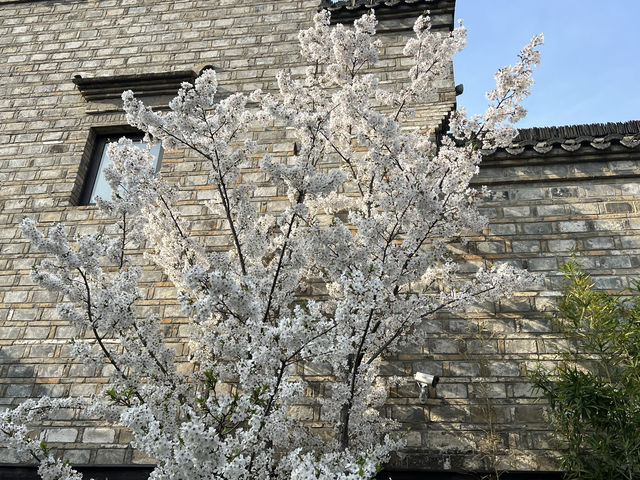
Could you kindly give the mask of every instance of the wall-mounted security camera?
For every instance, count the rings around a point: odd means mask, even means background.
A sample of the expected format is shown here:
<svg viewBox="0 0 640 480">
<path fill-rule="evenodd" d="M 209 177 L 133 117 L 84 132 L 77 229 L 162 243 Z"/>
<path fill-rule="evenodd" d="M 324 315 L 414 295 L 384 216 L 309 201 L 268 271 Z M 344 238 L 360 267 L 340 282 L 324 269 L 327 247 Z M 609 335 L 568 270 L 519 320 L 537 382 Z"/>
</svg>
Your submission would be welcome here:
<svg viewBox="0 0 640 480">
<path fill-rule="evenodd" d="M 429 386 L 436 387 L 441 377 L 419 372 L 414 375 L 415 380 L 422 386 Z"/>
<path fill-rule="evenodd" d="M 420 402 L 425 403 L 429 397 L 429 387 L 435 388 L 439 381 L 441 377 L 434 375 L 432 375 L 420 372 L 418 372 L 413 376 L 420 388 L 420 392 L 419 397 Z"/>
</svg>

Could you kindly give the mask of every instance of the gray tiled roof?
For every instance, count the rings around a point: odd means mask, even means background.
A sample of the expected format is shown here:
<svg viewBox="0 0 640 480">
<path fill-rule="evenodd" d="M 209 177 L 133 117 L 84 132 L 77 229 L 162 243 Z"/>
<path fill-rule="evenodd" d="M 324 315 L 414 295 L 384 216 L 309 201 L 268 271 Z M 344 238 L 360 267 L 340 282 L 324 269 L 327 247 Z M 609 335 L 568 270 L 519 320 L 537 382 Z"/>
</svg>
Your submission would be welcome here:
<svg viewBox="0 0 640 480">
<path fill-rule="evenodd" d="M 534 140 L 536 141 L 545 140 L 589 138 L 626 135 L 636 135 L 640 133 L 640 121 L 635 120 L 626 122 L 617 122 L 586 124 L 565 126 L 537 127 L 519 130 L 518 140 L 522 141 L 529 140 Z"/>
<path fill-rule="evenodd" d="M 340 0 L 335 2 L 331 0 L 319 0 L 319 9 L 326 9 L 330 11 L 332 15 L 332 20 L 349 22 L 368 12 L 371 8 L 375 10 L 377 19 L 414 17 L 427 11 L 433 13 L 449 13 L 451 17 L 447 23 L 452 23 L 452 17 L 455 6 L 455 0 Z M 451 24 L 447 28 L 452 28 Z"/>
<path fill-rule="evenodd" d="M 635 120 L 626 122 L 617 122 L 548 127 L 537 127 L 525 129 L 520 129 L 518 135 L 511 146 L 501 150 L 513 155 L 518 155 L 532 149 L 539 154 L 544 154 L 549 152 L 556 146 L 568 152 L 574 152 L 583 147 L 589 146 L 599 150 L 609 149 L 614 143 L 630 149 L 640 147 L 640 121 Z M 484 152 L 490 154 L 496 152 L 496 150 Z"/>
<path fill-rule="evenodd" d="M 383 7 L 410 6 L 421 7 L 431 5 L 438 3 L 438 0 L 341 0 L 334 2 L 331 0 L 322 0 L 320 7 L 325 8 L 331 11 L 349 10 L 374 8 Z"/>
</svg>

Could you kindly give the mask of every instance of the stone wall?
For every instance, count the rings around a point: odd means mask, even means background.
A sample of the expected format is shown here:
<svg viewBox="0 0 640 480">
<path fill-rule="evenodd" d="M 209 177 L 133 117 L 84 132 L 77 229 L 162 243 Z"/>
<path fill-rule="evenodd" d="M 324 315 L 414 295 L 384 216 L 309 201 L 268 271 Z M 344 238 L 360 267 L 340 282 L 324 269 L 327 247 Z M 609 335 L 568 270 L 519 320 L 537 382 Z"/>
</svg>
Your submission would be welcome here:
<svg viewBox="0 0 640 480">
<path fill-rule="evenodd" d="M 422 351 L 410 352 L 389 364 L 390 372 L 412 374 L 419 371 L 442 375 L 433 397 L 423 406 L 416 401 L 415 392 L 399 392 L 388 412 L 412 427 L 410 454 L 399 460 L 399 465 L 410 468 L 469 470 L 552 470 L 557 468 L 547 426 L 542 415 L 542 407 L 526 380 L 526 375 L 538 362 L 551 368 L 563 343 L 553 324 L 553 310 L 563 280 L 558 268 L 578 251 L 578 260 L 601 288 L 615 290 L 633 286 L 632 282 L 640 277 L 640 183 L 640 126 L 637 122 L 611 126 L 599 136 L 573 134 L 573 138 L 540 139 L 527 147 L 519 146 L 486 156 L 475 183 L 489 186 L 494 195 L 483 204 L 482 212 L 491 220 L 483 235 L 470 238 L 469 246 L 459 246 L 458 253 L 466 259 L 471 270 L 475 265 L 507 261 L 541 275 L 542 283 L 493 305 L 483 305 L 460 316 L 445 316 L 424 322 L 431 336 Z M 489 434 L 496 434 L 496 443 L 488 442 Z"/>
<path fill-rule="evenodd" d="M 27 215 L 45 226 L 63 221 L 73 233 L 102 230 L 107 222 L 94 207 L 76 205 L 95 136 L 126 124 L 115 100 L 85 100 L 73 79 L 126 78 L 141 89 L 147 75 L 198 71 L 205 66 L 216 68 L 223 93 L 273 88 L 276 70 L 303 68 L 297 53 L 296 31 L 308 26 L 320 0 L 287 1 L 223 0 L 212 2 L 153 0 L 0 1 L 0 360 L 0 405 L 3 409 L 35 396 L 89 395 L 99 390 L 109 372 L 84 367 L 69 359 L 69 339 L 83 335 L 56 318 L 57 296 L 34 287 L 28 275 L 31 266 L 41 258 L 20 235 L 16 225 Z M 431 338 L 423 348 L 389 360 L 385 368 L 389 374 L 439 373 L 443 380 L 426 404 L 419 403 L 416 388 L 393 392 L 387 411 L 411 428 L 408 449 L 393 462 L 402 468 L 480 470 L 497 467 L 524 470 L 554 470 L 546 427 L 524 374 L 537 361 L 551 361 L 559 343 L 550 316 L 559 283 L 557 268 L 574 247 L 583 252 L 582 262 L 605 289 L 626 286 L 638 273 L 638 164 L 640 147 L 616 140 L 605 146 L 583 138 L 572 151 L 559 143 L 544 153 L 531 147 L 495 153 L 485 162 L 477 181 L 493 188 L 495 195 L 482 207 L 492 222 L 486 232 L 458 251 L 472 265 L 507 260 L 544 274 L 544 284 L 495 305 L 484 305 L 462 317 L 446 316 L 424 321 Z M 130 435 L 86 417 L 80 412 L 69 412 L 43 426 L 41 437 L 73 463 L 117 464 L 149 461 L 124 446 Z M 180 211 L 190 218 L 192 229 L 208 236 L 211 244 L 222 241 L 198 204 L 211 196 L 205 167 L 181 150 L 164 153 L 162 175 L 181 186 Z M 170 300 L 174 292 L 159 271 L 145 265 L 146 309 L 160 314 L 181 356 L 181 321 L 179 307 Z M 392 17 L 381 25 L 386 46 L 379 68 L 386 82 L 398 81 L 406 66 L 400 58 L 402 40 L 407 34 L 407 20 Z M 439 94 L 420 114 L 430 129 L 438 128 L 455 101 L 452 77 L 442 84 Z M 271 144 L 274 154 L 290 155 L 294 139 L 273 130 L 253 133 L 260 144 Z M 452 1 L 432 2 L 446 12 L 434 17 L 438 28 L 450 28 Z M 277 192 L 266 188 L 258 199 L 268 208 L 277 208 Z M 487 432 L 497 435 L 499 456 L 486 440 Z M 0 448 L 0 463 L 16 461 L 10 451 Z M 146 99 L 157 106 L 166 104 L 167 96 L 155 95 Z M 311 411 L 311 420 L 321 422 L 318 411 Z"/>
<path fill-rule="evenodd" d="M 126 123 L 117 100 L 99 92 L 99 80 L 137 90 L 145 101 L 162 109 L 170 97 L 148 86 L 161 78 L 177 92 L 181 78 L 208 66 L 217 70 L 221 94 L 275 89 L 275 74 L 281 69 L 290 69 L 294 75 L 306 67 L 298 55 L 297 33 L 310 25 L 321 0 L 284 1 L 252 0 L 219 0 L 210 3 L 185 0 L 100 0 L 92 2 L 81 0 L 0 0 L 0 343 L 0 404 L 4 409 L 32 397 L 90 395 L 99 391 L 109 373 L 109 367 L 99 371 L 70 361 L 70 338 L 85 335 L 57 319 L 55 308 L 61 297 L 35 287 L 29 277 L 30 267 L 42 258 L 21 236 L 17 225 L 28 215 L 45 228 L 59 222 L 66 224 L 71 234 L 103 231 L 109 222 L 92 206 L 77 205 L 96 135 L 117 134 Z M 110 428 L 78 412 L 67 412 L 43 426 L 42 439 L 63 452 L 64 457 L 74 463 L 116 464 L 149 461 L 122 447 L 130 439 L 127 431 Z M 181 186 L 179 211 L 189 218 L 192 230 L 206 236 L 209 245 L 227 242 L 199 204 L 212 196 L 205 166 L 182 150 L 163 153 L 162 175 Z M 146 296 L 141 305 L 165 319 L 166 335 L 175 341 L 178 356 L 184 353 L 180 338 L 183 324 L 172 287 L 158 270 L 145 264 L 143 278 Z M 407 66 L 401 57 L 404 40 L 411 33 L 406 19 L 390 18 L 379 25 L 385 46 L 377 69 L 386 83 L 401 81 Z M 421 109 L 421 123 L 432 131 L 440 126 L 455 100 L 452 77 L 442 82 L 433 102 Z M 259 144 L 279 157 L 291 154 L 294 140 L 276 129 L 252 132 Z M 434 27 L 448 30 L 452 25 L 453 0 L 434 1 Z M 281 199 L 273 188 L 262 188 L 257 199 L 269 209 L 277 209 Z M 0 463 L 16 462 L 12 452 L 0 448 Z"/>
</svg>

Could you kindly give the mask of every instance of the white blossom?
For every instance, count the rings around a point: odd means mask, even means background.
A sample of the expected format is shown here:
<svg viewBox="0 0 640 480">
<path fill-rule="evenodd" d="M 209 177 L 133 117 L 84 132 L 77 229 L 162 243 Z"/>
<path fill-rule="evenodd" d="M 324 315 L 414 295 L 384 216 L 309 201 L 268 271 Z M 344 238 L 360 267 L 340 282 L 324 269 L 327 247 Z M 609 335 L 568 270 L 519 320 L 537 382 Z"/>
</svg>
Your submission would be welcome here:
<svg viewBox="0 0 640 480">
<path fill-rule="evenodd" d="M 92 413 L 131 429 L 134 447 L 158 461 L 151 479 L 251 479 L 256 478 L 337 479 L 370 478 L 404 442 L 396 422 L 381 415 L 389 387 L 378 375 L 382 357 L 427 340 L 420 322 L 446 308 L 453 311 L 530 286 L 530 274 L 501 264 L 470 277 L 461 274 L 449 246 L 486 225 L 476 206 L 485 193 L 470 186 L 481 159 L 479 145 L 504 145 L 513 139 L 516 131 L 503 125 L 524 116 L 520 102 L 531 88 L 531 69 L 539 60 L 537 36 L 521 53 L 518 64 L 498 71 L 496 89 L 488 95 L 494 103 L 483 117 L 468 119 L 461 110 L 450 118 L 453 135 L 437 142 L 406 123 L 450 70 L 451 56 L 465 45 L 465 31 L 461 26 L 450 33 L 432 33 L 428 16 L 419 17 L 403 53 L 413 62 L 405 82 L 386 87 L 369 69 L 377 63 L 381 42 L 375 38 L 376 19 L 372 13 L 356 21 L 353 28 L 331 24 L 328 12 L 321 12 L 299 37 L 302 55 L 311 65 L 301 77 L 282 71 L 277 78 L 278 91 L 249 95 L 260 107 L 248 108 L 248 98 L 238 93 L 218 101 L 216 72 L 205 70 L 193 85 L 185 82 L 167 112 L 155 112 L 127 91 L 122 96 L 128 121 L 166 149 L 186 148 L 200 157 L 216 196 L 207 204 L 210 223 L 218 226 L 229 247 L 222 251 L 208 247 L 176 209 L 176 186 L 168 185 L 154 169 L 151 154 L 124 139 L 108 147 L 113 164 L 105 173 L 113 194 L 97 204 L 114 218 L 114 235 L 89 234 L 70 238 L 62 225 L 51 226 L 45 234 L 28 218 L 22 224 L 23 234 L 48 258 L 33 268 L 33 277 L 42 287 L 65 295 L 57 311 L 62 319 L 93 334 L 91 341 L 74 341 L 73 354 L 87 365 L 111 364 L 114 372 L 102 394 L 90 400 Z M 163 321 L 140 307 L 142 270 L 135 252 L 141 247 L 174 284 L 190 333 L 179 353 L 169 343 Z M 29 401 L 0 418 L 0 435 L 20 452 L 35 455 L 41 462 L 40 473 L 45 479 L 78 480 L 78 474 L 58 460 L 29 435 L 28 424 L 42 420 L 53 408 L 74 406 L 72 401 Z M 288 197 L 288 206 L 277 214 L 265 215 L 253 198 L 255 187 L 241 175 L 254 155 L 269 182 Z M 295 137 L 294 154 L 285 158 L 265 152 L 250 138 L 251 128 L 282 128 Z M 323 422 L 316 432 L 305 419 Z M 176 359 L 188 350 L 187 366 Z"/>
</svg>

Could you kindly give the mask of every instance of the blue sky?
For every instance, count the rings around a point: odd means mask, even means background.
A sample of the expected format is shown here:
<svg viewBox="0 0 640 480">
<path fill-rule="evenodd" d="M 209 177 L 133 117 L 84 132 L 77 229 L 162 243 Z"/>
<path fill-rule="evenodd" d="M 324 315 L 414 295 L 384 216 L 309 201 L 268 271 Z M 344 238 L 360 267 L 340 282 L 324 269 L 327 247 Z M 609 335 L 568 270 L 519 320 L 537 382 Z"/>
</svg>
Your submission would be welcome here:
<svg viewBox="0 0 640 480">
<path fill-rule="evenodd" d="M 488 105 L 483 93 L 493 88 L 493 73 L 501 66 L 515 62 L 517 53 L 534 33 L 545 33 L 545 44 L 542 48 L 542 63 L 534 75 L 535 81 L 531 97 L 525 104 L 530 114 L 516 126 L 525 127 L 635 120 L 640 119 L 640 0 L 631 0 L 457 0 L 456 19 L 462 18 L 468 30 L 467 48 L 453 58 L 456 83 L 464 83 L 465 91 L 458 99 L 458 103 L 467 107 L 470 113 L 481 113 Z"/>
</svg>

